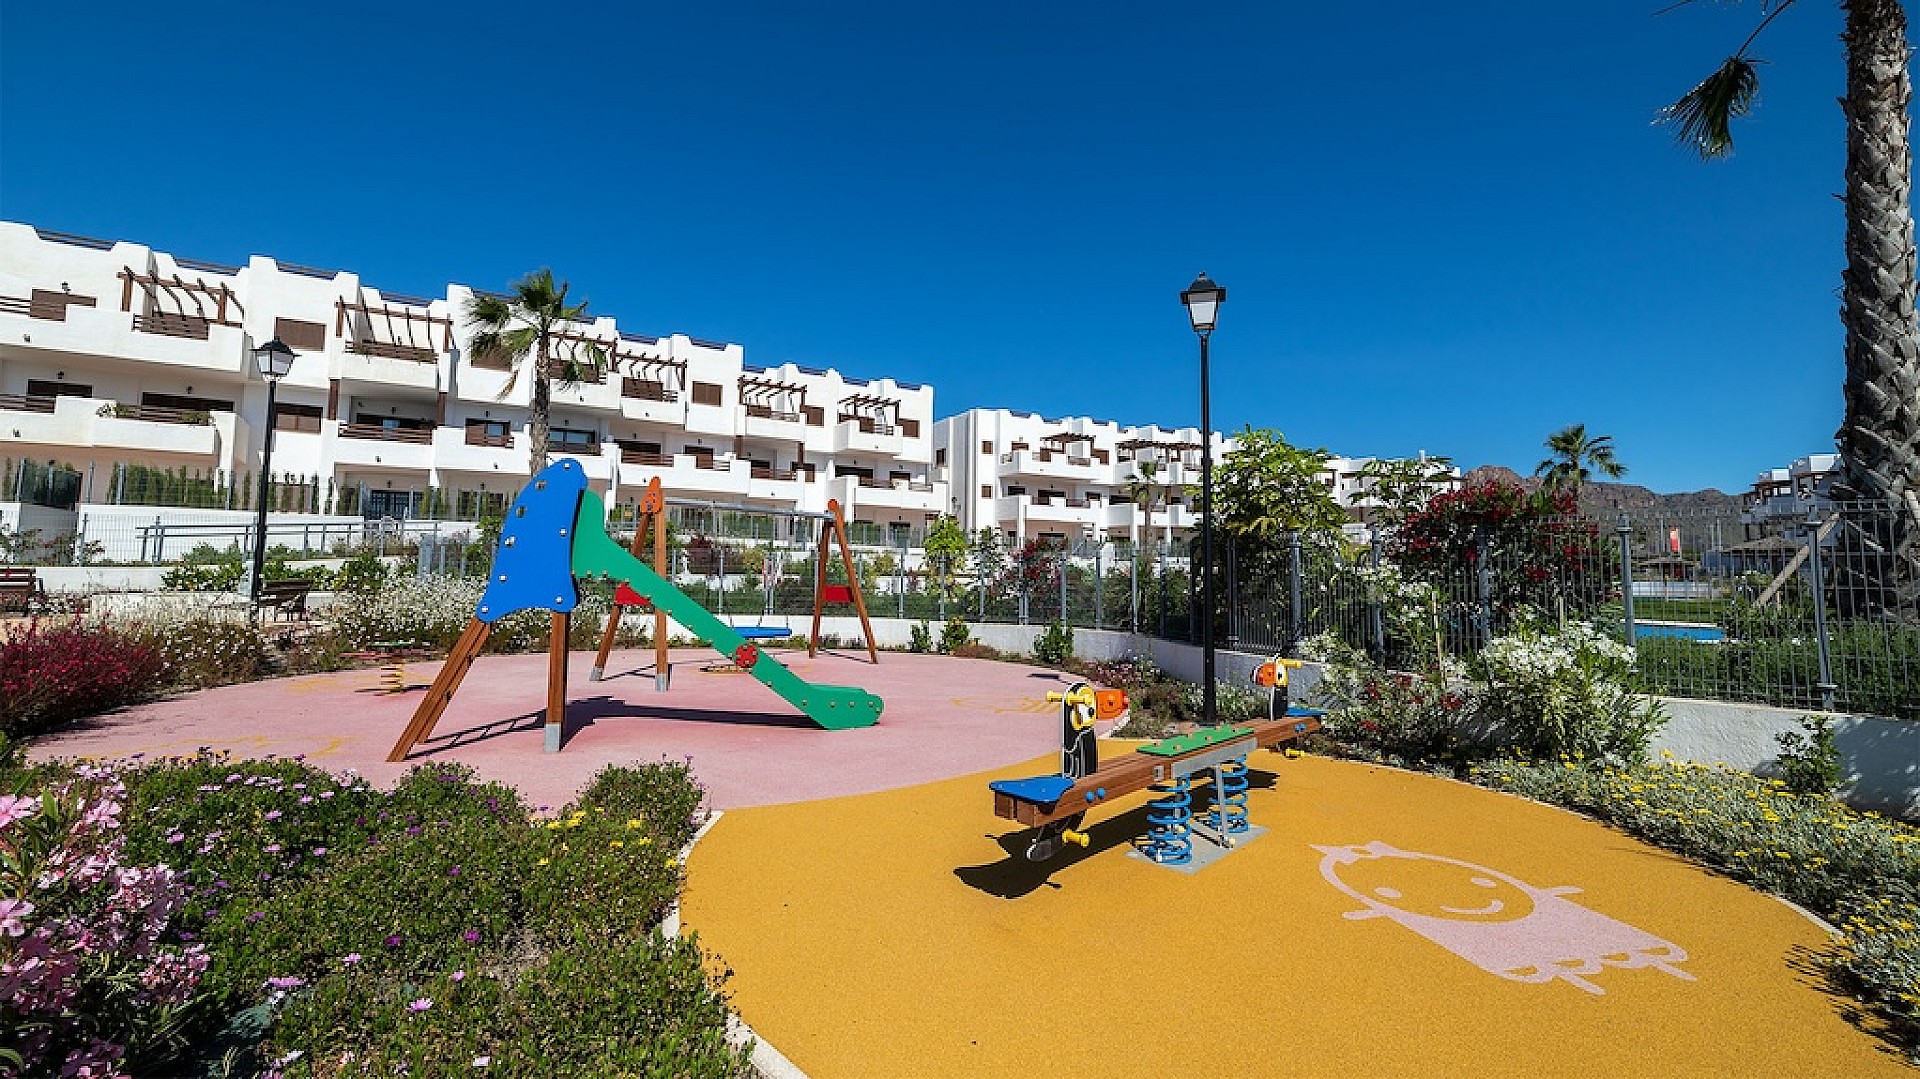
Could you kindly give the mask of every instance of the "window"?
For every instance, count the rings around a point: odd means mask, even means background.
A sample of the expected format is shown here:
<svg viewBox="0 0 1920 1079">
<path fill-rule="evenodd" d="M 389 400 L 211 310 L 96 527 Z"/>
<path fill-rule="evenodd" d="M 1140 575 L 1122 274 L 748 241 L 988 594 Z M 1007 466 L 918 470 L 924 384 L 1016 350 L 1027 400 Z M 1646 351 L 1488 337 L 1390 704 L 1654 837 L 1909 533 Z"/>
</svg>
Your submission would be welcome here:
<svg viewBox="0 0 1920 1079">
<path fill-rule="evenodd" d="M 510 426 L 507 422 L 482 419 L 468 419 L 465 424 L 465 443 L 469 445 L 505 448 L 510 447 L 512 443 Z"/>
<path fill-rule="evenodd" d="M 1005 488 L 1006 496 L 1025 496 L 1027 492 L 1024 486 L 1010 485 Z"/>
<path fill-rule="evenodd" d="M 234 402 L 229 400 L 155 393 L 143 393 L 141 404 L 148 406 L 177 409 L 189 411 L 234 411 Z"/>
<path fill-rule="evenodd" d="M 912 478 L 911 473 L 900 471 L 889 471 L 889 481 L 901 481 L 910 482 Z"/>
<path fill-rule="evenodd" d="M 918 419 L 902 419 L 897 422 L 904 436 L 908 438 L 918 438 L 920 427 Z"/>
<path fill-rule="evenodd" d="M 549 430 L 548 441 L 548 449 L 562 452 L 583 453 L 597 452 L 598 444 L 597 431 L 554 427 Z"/>
<path fill-rule="evenodd" d="M 982 498 L 992 498 L 992 489 L 990 485 L 982 485 L 980 489 L 980 494 Z"/>
<path fill-rule="evenodd" d="M 26 386 L 26 396 L 35 397 L 55 397 L 68 395 L 82 397 L 92 397 L 92 389 L 90 385 L 47 380 L 29 379 Z"/>
<path fill-rule="evenodd" d="M 287 318 L 275 318 L 274 335 L 284 343 L 295 350 L 316 351 L 325 349 L 326 333 L 325 326 L 320 323 Z"/>
<path fill-rule="evenodd" d="M 317 433 L 321 430 L 322 410 L 321 406 L 280 403 L 276 403 L 274 428 L 283 431 Z"/>
<path fill-rule="evenodd" d="M 714 455 L 714 450 L 706 447 L 690 445 L 686 445 L 682 447 L 682 453 L 689 456 L 710 458 Z"/>
<path fill-rule="evenodd" d="M 410 417 L 368 415 L 363 413 L 356 416 L 353 422 L 357 426 L 375 427 L 390 430 L 430 430 L 434 425 L 427 420 Z"/>
<path fill-rule="evenodd" d="M 722 402 L 722 388 L 719 384 L 705 383 L 696 381 L 692 383 L 692 400 L 694 404 L 714 406 L 719 406 Z"/>
<path fill-rule="evenodd" d="M 980 452 L 985 455 L 992 455 L 993 451 L 993 443 L 989 440 L 982 440 Z"/>
<path fill-rule="evenodd" d="M 935 466 L 944 466 L 947 462 L 947 449 L 938 449 L 935 454 Z"/>
<path fill-rule="evenodd" d="M 811 426 L 824 427 L 824 406 L 802 406 L 806 424 Z"/>
</svg>

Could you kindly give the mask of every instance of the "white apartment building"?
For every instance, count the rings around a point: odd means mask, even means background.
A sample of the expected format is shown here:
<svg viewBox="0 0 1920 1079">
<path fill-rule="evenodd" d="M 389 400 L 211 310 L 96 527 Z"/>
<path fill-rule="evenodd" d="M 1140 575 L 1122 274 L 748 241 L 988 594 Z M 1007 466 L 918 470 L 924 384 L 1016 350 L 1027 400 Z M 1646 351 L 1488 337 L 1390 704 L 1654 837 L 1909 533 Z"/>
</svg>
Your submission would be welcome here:
<svg viewBox="0 0 1920 1079">
<path fill-rule="evenodd" d="M 1741 522 L 1757 534 L 1799 536 L 1810 513 L 1830 507 L 1832 485 L 1842 476 L 1842 459 L 1836 452 L 1803 456 L 1785 468 L 1774 468 L 1760 472 L 1751 488 L 1742 497 Z"/>
<path fill-rule="evenodd" d="M 1200 486 L 1202 440 L 1197 428 L 1134 427 L 1083 417 L 1050 420 L 1033 413 L 1000 409 L 974 409 L 936 421 L 934 428 L 934 466 L 951 492 L 949 510 L 970 534 L 988 527 L 1014 539 L 1123 540 L 1139 543 L 1165 542 L 1198 526 L 1191 492 Z M 1140 475 L 1140 463 L 1156 465 L 1155 483 L 1161 488 L 1149 524 L 1146 511 L 1129 497 L 1129 481 Z M 1216 464 L 1233 443 L 1216 433 L 1211 437 Z"/>
<path fill-rule="evenodd" d="M 936 421 L 934 436 L 936 472 L 949 481 L 952 511 L 969 534 L 988 527 L 1014 539 L 1124 540 L 1148 543 L 1168 542 L 1197 528 L 1202 442 L 1198 428 L 1131 427 L 1083 417 L 1053 420 L 1021 411 L 976 409 Z M 1375 458 L 1333 457 L 1326 464 L 1321 478 L 1337 503 L 1354 518 L 1353 536 L 1363 537 L 1375 503 L 1365 469 Z M 1142 462 L 1155 465 L 1154 482 L 1162 488 L 1152 516 L 1150 536 L 1146 511 L 1130 497 L 1130 482 L 1141 475 Z M 1236 442 L 1215 432 L 1211 437 L 1216 468 Z M 1449 478 L 1431 485 L 1435 494 L 1459 486 L 1461 470 L 1448 466 Z"/>
<path fill-rule="evenodd" d="M 405 517 L 417 513 L 430 488 L 462 519 L 503 503 L 528 479 L 527 433 L 532 380 L 472 354 L 464 312 L 474 290 L 455 283 L 433 298 L 385 292 L 348 271 L 320 270 L 254 255 L 243 267 L 184 258 L 133 243 L 96 240 L 0 221 L 0 458 L 55 462 L 84 472 L 83 506 L 119 502 L 113 484 L 127 463 L 231 476 L 258 472 L 265 440 L 266 388 L 250 350 L 277 337 L 298 354 L 278 388 L 272 472 L 315 477 L 355 515 Z M 813 511 L 837 499 L 851 521 L 898 527 L 919 526 L 950 508 L 946 487 L 933 473 L 933 390 L 893 379 L 860 380 L 820 367 L 748 365 L 740 345 L 623 329 L 612 315 L 567 328 L 563 348 L 598 344 L 611 366 L 594 379 L 552 389 L 550 450 L 577 459 L 610 504 L 631 500 L 657 475 L 671 497 Z"/>
</svg>

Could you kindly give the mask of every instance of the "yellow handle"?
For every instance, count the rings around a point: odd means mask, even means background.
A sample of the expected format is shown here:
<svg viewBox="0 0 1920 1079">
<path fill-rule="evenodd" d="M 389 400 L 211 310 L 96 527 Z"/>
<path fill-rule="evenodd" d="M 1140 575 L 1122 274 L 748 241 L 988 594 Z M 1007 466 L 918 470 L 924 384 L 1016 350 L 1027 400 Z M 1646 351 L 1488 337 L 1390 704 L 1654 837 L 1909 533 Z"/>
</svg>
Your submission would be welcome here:
<svg viewBox="0 0 1920 1079">
<path fill-rule="evenodd" d="M 1276 662 L 1287 667 L 1297 669 L 1305 666 L 1305 661 L 1294 659 L 1276 657 Z"/>
<path fill-rule="evenodd" d="M 1062 833 L 1061 838 L 1063 842 L 1079 846 L 1085 848 L 1089 846 L 1090 838 L 1087 833 L 1065 828 Z"/>
<path fill-rule="evenodd" d="M 1091 688 L 1083 688 L 1079 690 L 1063 693 L 1050 691 L 1046 695 L 1046 700 L 1050 703 L 1065 703 L 1077 706 L 1094 707 L 1096 699 L 1094 692 Z"/>
</svg>

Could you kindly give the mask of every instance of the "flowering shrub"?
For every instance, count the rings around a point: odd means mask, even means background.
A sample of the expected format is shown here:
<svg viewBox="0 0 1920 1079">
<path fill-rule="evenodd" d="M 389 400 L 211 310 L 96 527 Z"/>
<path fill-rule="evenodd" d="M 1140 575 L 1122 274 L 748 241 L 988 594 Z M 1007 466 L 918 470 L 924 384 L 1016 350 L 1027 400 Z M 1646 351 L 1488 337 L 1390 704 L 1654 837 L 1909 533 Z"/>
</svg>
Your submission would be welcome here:
<svg viewBox="0 0 1920 1079">
<path fill-rule="evenodd" d="M 1526 627 L 1490 642 L 1474 660 L 1474 673 L 1486 682 L 1478 703 L 1483 719 L 1497 725 L 1511 746 L 1538 758 L 1638 760 L 1650 739 L 1665 719 L 1659 703 L 1639 697 L 1631 688 L 1633 651 L 1583 624 L 1571 623 L 1552 631 Z"/>
<path fill-rule="evenodd" d="M 95 713 L 150 696 L 162 685 L 166 660 L 157 650 L 109 627 L 76 624 L 52 625 L 34 620 L 0 642 L 0 736 L 13 739 L 38 733 L 66 720 Z"/>
<path fill-rule="evenodd" d="M 1483 558 L 1493 591 L 1487 599 L 1501 622 L 1523 607 L 1581 610 L 1606 597 L 1618 579 L 1609 560 L 1614 557 L 1594 522 L 1577 517 L 1576 497 L 1569 490 L 1528 491 L 1512 484 L 1489 482 L 1435 495 L 1425 507 L 1408 515 L 1394 535 L 1390 554 L 1412 577 L 1444 586 L 1467 575 L 1479 574 Z"/>
<path fill-rule="evenodd" d="M 656 931 L 681 886 L 680 852 L 698 824 L 703 793 L 683 761 L 604 770 L 574 805 L 551 819 L 530 814 L 510 788 L 477 782 L 464 766 L 435 764 L 415 768 L 390 792 L 331 777 L 297 760 L 244 761 L 204 753 L 129 770 L 127 851 L 176 864 L 184 894 L 176 919 L 207 948 L 198 1021 L 184 1032 L 207 1046 L 214 1019 L 241 1013 L 270 1015 L 257 1069 L 275 1075 L 467 1072 L 481 1058 L 489 1075 L 654 1074 L 717 1076 L 745 1074 L 741 1055 L 724 1041 L 724 1002 L 695 942 L 662 939 Z M 142 1073 L 174 1074 L 189 1070 L 182 1056 Z"/>
<path fill-rule="evenodd" d="M 1767 780 L 1726 769 L 1676 762 L 1628 767 L 1599 767 L 1571 762 L 1531 763 L 1508 760 L 1476 764 L 1473 779 L 1521 795 L 1578 809 L 1812 910 L 1838 926 L 1835 951 L 1826 960 L 1830 968 L 1885 1017 L 1911 1053 L 1920 1053 L 1920 878 L 1920 830 L 1868 813 L 1858 813 L 1824 797 L 1796 796 L 1783 780 Z"/>
<path fill-rule="evenodd" d="M 203 688 L 253 680 L 264 676 L 272 665 L 267 646 L 257 628 L 243 618 L 228 617 L 189 608 L 154 608 L 143 611 L 137 620 L 128 623 L 123 631 L 129 639 L 157 652 L 163 661 L 163 677 L 168 684 L 191 688 Z"/>
<path fill-rule="evenodd" d="M 449 650 L 473 617 L 486 582 L 483 578 L 469 579 L 434 577 L 396 579 L 375 592 L 342 594 L 332 611 L 337 633 L 354 647 L 365 648 L 386 641 L 411 641 L 426 649 Z M 549 611 L 523 611 L 495 622 L 487 646 L 490 652 L 524 651 L 545 648 L 552 626 Z M 570 644 L 581 649 L 597 646 L 599 631 L 610 608 L 611 588 L 589 583 L 582 585 L 569 630 Z M 650 619 L 628 618 L 626 624 L 642 630 Z"/>
<path fill-rule="evenodd" d="M 1468 744 L 1467 722 L 1473 717 L 1475 701 L 1458 664 L 1436 659 L 1418 673 L 1390 671 L 1329 634 L 1303 641 L 1302 653 L 1325 661 L 1328 667 L 1315 689 L 1316 700 L 1332 709 L 1326 725 L 1336 736 L 1367 750 L 1407 761 L 1427 761 L 1451 756 Z"/>
<path fill-rule="evenodd" d="M 179 1033 L 208 958 L 203 946 L 189 942 L 173 923 L 188 894 L 185 885 L 167 865 L 138 866 L 123 861 L 121 822 L 126 790 L 111 773 L 83 767 L 75 778 L 37 795 L 0 795 L 0 1020 L 0 1046 L 15 1053 L 24 1072 L 86 1077 L 141 1073 L 180 1050 Z"/>
</svg>

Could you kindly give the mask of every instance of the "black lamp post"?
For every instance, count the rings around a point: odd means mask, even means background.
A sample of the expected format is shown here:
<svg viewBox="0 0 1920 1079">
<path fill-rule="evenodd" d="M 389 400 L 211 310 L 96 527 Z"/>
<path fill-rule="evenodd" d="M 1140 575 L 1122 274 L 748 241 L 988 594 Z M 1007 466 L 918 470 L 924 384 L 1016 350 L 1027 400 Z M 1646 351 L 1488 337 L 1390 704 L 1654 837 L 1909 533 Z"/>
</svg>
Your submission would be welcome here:
<svg viewBox="0 0 1920 1079">
<path fill-rule="evenodd" d="M 257 613 L 263 578 L 265 553 L 267 548 L 266 527 L 272 450 L 274 442 L 277 382 L 289 372 L 297 353 L 277 337 L 252 350 L 257 369 L 268 385 L 265 434 L 256 515 L 255 542 L 250 595 L 253 611 Z"/>
<path fill-rule="evenodd" d="M 1218 306 L 1226 300 L 1226 292 L 1210 280 L 1203 271 L 1181 295 L 1200 343 L 1200 389 L 1202 453 L 1201 531 L 1202 539 L 1202 589 L 1203 701 L 1202 724 L 1212 725 L 1217 721 L 1215 675 L 1213 551 L 1212 538 L 1212 469 L 1209 376 L 1209 340 L 1216 323 Z"/>
</svg>

